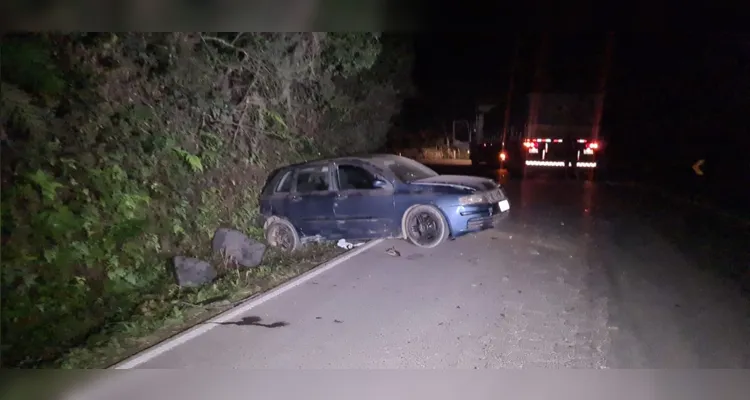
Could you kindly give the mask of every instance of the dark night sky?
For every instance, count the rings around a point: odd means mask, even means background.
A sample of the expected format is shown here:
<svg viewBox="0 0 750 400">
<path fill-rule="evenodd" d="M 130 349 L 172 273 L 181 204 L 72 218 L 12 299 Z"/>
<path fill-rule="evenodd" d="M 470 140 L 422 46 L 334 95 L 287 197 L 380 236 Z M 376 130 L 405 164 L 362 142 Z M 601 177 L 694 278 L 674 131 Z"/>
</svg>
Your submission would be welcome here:
<svg viewBox="0 0 750 400">
<path fill-rule="evenodd" d="M 750 135 L 746 118 L 750 105 L 750 38 L 746 35 L 637 35 L 616 33 L 614 50 L 607 91 L 604 128 L 609 134 L 611 143 L 629 151 L 638 150 L 643 157 L 662 157 L 666 148 L 676 157 L 690 157 L 705 150 L 705 143 L 720 140 L 728 147 L 747 146 Z M 502 102 L 506 93 L 515 37 L 509 34 L 438 33 L 420 35 L 416 41 L 416 62 L 414 80 L 433 113 L 449 116 L 452 112 L 469 111 L 475 100 L 482 98 L 494 98 Z M 551 38 L 546 68 L 551 87 L 565 91 L 586 90 L 596 83 L 604 49 L 605 34 L 568 35 L 554 34 Z M 519 97 L 530 89 L 539 39 L 538 35 L 522 35 L 516 84 Z M 643 142 L 648 141 L 651 145 L 644 149 Z M 710 151 L 731 151 L 716 149 Z"/>
</svg>

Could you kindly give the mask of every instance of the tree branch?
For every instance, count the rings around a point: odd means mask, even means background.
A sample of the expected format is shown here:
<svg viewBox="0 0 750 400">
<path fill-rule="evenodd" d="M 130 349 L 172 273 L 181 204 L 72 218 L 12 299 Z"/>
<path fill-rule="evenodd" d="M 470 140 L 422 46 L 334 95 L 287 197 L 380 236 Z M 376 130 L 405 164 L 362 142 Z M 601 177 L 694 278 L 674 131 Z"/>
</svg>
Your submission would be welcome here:
<svg viewBox="0 0 750 400">
<path fill-rule="evenodd" d="M 242 53 L 244 56 L 243 62 L 244 61 L 250 58 L 249 53 L 244 49 L 238 47 L 222 38 L 200 34 L 201 38 L 204 42 L 209 41 L 215 42 L 220 44 L 237 52 Z M 239 35 L 232 41 L 235 42 Z"/>
</svg>

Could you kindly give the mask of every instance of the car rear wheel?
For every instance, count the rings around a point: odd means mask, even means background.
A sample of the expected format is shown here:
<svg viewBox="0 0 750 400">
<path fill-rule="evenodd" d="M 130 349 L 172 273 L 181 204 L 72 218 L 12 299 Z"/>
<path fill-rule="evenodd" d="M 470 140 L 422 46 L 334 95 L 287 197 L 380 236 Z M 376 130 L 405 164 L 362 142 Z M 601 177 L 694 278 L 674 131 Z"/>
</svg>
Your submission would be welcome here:
<svg viewBox="0 0 750 400">
<path fill-rule="evenodd" d="M 272 247 L 282 251 L 283 252 L 292 252 L 298 249 L 301 243 L 298 233 L 292 224 L 286 220 L 278 218 L 274 218 L 265 228 L 265 237 L 268 244 Z"/>
<path fill-rule="evenodd" d="M 446 220 L 442 214 L 437 208 L 427 205 L 418 205 L 407 211 L 403 218 L 402 227 L 405 237 L 408 241 L 417 246 L 423 248 L 433 248 L 439 245 L 447 239 L 449 235 L 449 228 Z"/>
</svg>

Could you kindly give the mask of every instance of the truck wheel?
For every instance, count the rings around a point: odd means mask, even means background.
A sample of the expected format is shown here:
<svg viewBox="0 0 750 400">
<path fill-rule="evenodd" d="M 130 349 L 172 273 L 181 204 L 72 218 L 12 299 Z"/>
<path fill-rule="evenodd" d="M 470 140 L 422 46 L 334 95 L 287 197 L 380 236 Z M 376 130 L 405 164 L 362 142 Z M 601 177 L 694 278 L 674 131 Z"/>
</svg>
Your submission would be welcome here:
<svg viewBox="0 0 750 400">
<path fill-rule="evenodd" d="M 449 237 L 450 233 L 448 223 L 440 210 L 433 206 L 427 205 L 418 205 L 408 209 L 402 220 L 402 228 L 404 236 L 408 241 L 417 246 L 423 248 L 432 248 L 436 247 L 442 243 Z"/>
<path fill-rule="evenodd" d="M 300 247 L 301 241 L 296 229 L 289 221 L 279 218 L 272 218 L 267 225 L 264 230 L 266 240 L 269 245 L 286 253 L 294 252 Z"/>
</svg>

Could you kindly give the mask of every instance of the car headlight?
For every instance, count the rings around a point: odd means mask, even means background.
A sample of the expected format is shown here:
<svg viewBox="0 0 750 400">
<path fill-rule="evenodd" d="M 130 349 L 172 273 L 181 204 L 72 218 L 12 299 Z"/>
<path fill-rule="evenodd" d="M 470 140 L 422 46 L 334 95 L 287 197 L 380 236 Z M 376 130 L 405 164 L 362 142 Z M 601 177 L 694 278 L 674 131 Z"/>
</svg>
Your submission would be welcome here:
<svg viewBox="0 0 750 400">
<path fill-rule="evenodd" d="M 459 204 L 462 205 L 470 205 L 477 204 L 486 203 L 486 200 L 484 196 L 480 194 L 471 194 L 473 195 L 463 196 L 459 198 Z"/>
</svg>

